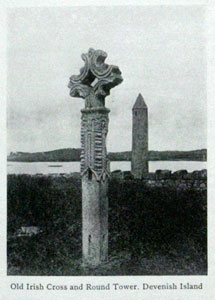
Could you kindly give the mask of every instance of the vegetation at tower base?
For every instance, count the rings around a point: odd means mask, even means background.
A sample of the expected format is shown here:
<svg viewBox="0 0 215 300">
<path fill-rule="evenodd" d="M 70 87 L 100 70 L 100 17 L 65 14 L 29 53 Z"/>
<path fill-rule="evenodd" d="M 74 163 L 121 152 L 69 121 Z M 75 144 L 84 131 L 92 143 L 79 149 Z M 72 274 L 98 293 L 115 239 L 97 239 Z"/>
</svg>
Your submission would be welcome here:
<svg viewBox="0 0 215 300">
<path fill-rule="evenodd" d="M 134 180 L 130 178 L 121 180 L 116 178 L 110 179 L 109 195 L 109 262 L 103 266 L 93 269 L 82 270 L 80 266 L 81 258 L 81 192 L 80 177 L 70 176 L 46 176 L 8 175 L 8 275 L 15 275 L 194 275 L 207 274 L 207 200 L 206 189 L 199 189 L 192 186 L 185 189 L 173 185 L 160 187 L 147 185 L 144 180 Z M 17 237 L 16 232 L 22 226 L 38 226 L 43 230 L 39 234 L 29 237 Z"/>
</svg>

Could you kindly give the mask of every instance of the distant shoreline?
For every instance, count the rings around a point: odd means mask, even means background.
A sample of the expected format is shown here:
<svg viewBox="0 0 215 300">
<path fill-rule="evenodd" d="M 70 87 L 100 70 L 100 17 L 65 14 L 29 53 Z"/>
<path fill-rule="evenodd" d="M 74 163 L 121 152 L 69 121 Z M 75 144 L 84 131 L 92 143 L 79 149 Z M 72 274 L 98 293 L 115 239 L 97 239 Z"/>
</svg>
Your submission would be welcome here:
<svg viewBox="0 0 215 300">
<path fill-rule="evenodd" d="M 51 162 L 49 163 L 56 162 L 76 162 L 80 161 L 81 148 L 74 149 L 76 148 L 67 148 L 65 149 L 60 149 L 51 151 L 31 153 L 27 152 L 11 152 L 7 157 L 7 161 L 22 162 Z M 148 151 L 148 160 L 151 161 L 207 161 L 207 149 L 197 149 L 199 150 L 183 151 Z M 108 153 L 108 159 L 111 161 L 131 161 L 131 151 L 125 151 L 123 152 L 112 152 Z"/>
</svg>

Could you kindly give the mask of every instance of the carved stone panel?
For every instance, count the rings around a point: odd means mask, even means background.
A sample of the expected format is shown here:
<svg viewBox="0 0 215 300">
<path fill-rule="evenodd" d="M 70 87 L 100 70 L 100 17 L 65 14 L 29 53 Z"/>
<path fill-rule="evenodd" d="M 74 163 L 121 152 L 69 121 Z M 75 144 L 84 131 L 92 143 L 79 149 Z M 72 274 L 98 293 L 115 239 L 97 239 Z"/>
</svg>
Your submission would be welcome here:
<svg viewBox="0 0 215 300">
<path fill-rule="evenodd" d="M 81 172 L 83 176 L 86 172 L 90 169 L 95 176 L 97 180 L 101 180 L 105 176 L 109 175 L 108 165 L 106 156 L 106 138 L 108 130 L 108 114 L 109 110 L 105 109 L 101 111 L 96 111 L 89 113 L 89 110 L 82 110 L 81 136 L 81 145 L 82 149 L 81 156 Z"/>
</svg>

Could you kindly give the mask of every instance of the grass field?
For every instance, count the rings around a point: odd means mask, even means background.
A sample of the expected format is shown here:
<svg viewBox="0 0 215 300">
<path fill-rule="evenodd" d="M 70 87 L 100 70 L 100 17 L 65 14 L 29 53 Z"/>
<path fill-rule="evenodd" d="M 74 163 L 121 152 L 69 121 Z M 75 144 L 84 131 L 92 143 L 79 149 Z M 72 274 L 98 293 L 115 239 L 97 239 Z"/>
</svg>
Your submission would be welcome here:
<svg viewBox="0 0 215 300">
<path fill-rule="evenodd" d="M 129 180 L 121 181 L 111 179 L 109 186 L 109 261 L 101 266 L 92 269 L 82 268 L 81 263 L 81 194 L 80 179 L 72 177 L 57 177 L 18 175 L 8 175 L 8 275 L 105 275 L 207 275 L 207 196 L 205 191 L 198 191 L 193 189 L 185 190 L 177 190 L 173 188 L 148 188 L 140 181 Z M 44 231 L 37 235 L 29 237 L 17 237 L 16 231 L 22 226 L 38 226 Z"/>
</svg>

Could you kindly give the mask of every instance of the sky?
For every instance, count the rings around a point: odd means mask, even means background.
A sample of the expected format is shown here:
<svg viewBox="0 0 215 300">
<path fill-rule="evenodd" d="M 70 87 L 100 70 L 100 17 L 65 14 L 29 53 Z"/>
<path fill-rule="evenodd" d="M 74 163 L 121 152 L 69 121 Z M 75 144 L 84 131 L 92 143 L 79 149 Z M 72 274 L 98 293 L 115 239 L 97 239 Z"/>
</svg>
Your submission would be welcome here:
<svg viewBox="0 0 215 300">
<path fill-rule="evenodd" d="M 206 92 L 205 11 L 203 6 L 136 6 L 100 7 L 91 7 L 37 8 L 12 8 L 8 10 L 7 25 L 7 138 L 8 152 L 22 151 L 27 152 L 45 151 L 64 148 L 80 148 L 80 111 L 84 106 L 84 100 L 80 98 L 73 98 L 69 96 L 68 82 L 71 75 L 78 74 L 80 69 L 84 64 L 80 55 L 87 52 L 89 48 L 104 50 L 108 55 L 105 63 L 119 66 L 124 80 L 121 84 L 111 90 L 110 96 L 106 97 L 106 106 L 111 110 L 107 143 L 108 151 L 126 151 L 131 150 L 132 130 L 132 108 L 139 93 L 143 96 L 148 107 L 149 121 L 149 150 L 193 150 L 207 147 L 206 132 Z"/>
</svg>

